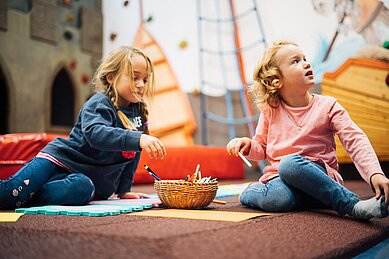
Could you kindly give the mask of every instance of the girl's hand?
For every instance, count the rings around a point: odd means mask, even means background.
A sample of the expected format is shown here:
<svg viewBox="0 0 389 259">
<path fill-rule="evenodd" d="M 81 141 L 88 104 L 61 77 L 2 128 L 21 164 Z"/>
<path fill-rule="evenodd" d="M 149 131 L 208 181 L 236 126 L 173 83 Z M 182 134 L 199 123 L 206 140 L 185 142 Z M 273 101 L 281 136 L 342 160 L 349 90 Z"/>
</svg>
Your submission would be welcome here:
<svg viewBox="0 0 389 259">
<path fill-rule="evenodd" d="M 371 183 L 374 189 L 376 196 L 375 194 L 376 199 L 380 199 L 378 198 L 382 195 L 386 196 L 385 197 L 385 203 L 388 204 L 389 204 L 389 179 L 384 176 L 385 175 L 379 174 L 374 174 L 371 178 Z"/>
<path fill-rule="evenodd" d="M 144 193 L 127 192 L 125 193 L 119 194 L 118 197 L 122 199 L 135 199 L 146 198 L 150 198 L 150 196 Z"/>
<path fill-rule="evenodd" d="M 229 141 L 229 142 L 226 147 L 227 152 L 231 155 L 235 155 L 237 156 L 240 151 L 242 154 L 243 155 L 248 155 L 251 147 L 251 139 L 247 137 L 243 137 L 241 138 L 235 138 Z"/>
<path fill-rule="evenodd" d="M 150 158 L 161 159 L 163 159 L 166 155 L 166 150 L 163 144 L 158 138 L 145 134 L 141 134 L 140 140 L 139 144 L 141 148 L 145 150 Z"/>
</svg>

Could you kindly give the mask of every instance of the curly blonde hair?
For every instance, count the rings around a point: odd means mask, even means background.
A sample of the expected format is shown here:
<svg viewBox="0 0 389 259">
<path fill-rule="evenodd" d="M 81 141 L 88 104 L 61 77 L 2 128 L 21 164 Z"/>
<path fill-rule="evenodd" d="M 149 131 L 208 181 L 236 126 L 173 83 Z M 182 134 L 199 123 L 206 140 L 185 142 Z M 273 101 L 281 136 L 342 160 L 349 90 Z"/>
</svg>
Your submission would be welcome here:
<svg viewBox="0 0 389 259">
<path fill-rule="evenodd" d="M 126 128 L 132 130 L 136 130 L 135 126 L 119 108 L 117 103 L 118 97 L 118 93 L 116 89 L 116 83 L 119 76 L 126 69 L 128 69 L 128 74 L 134 78 L 134 74 L 131 60 L 135 56 L 142 56 L 146 61 L 148 73 L 148 79 L 144 89 L 144 93 L 149 99 L 153 93 L 155 88 L 154 81 L 154 74 L 152 62 L 141 50 L 133 47 L 122 46 L 110 52 L 101 62 L 101 63 L 97 69 L 93 79 L 93 84 L 95 92 L 102 92 L 108 95 L 114 106 L 115 107 L 121 121 Z M 148 111 L 146 103 L 139 98 L 139 101 L 143 119 L 147 122 L 148 119 Z M 108 78 L 110 74 L 114 79 L 113 83 L 109 83 Z M 134 80 L 130 80 L 131 88 L 135 88 Z M 145 133 L 148 133 L 147 123 Z"/>
<path fill-rule="evenodd" d="M 275 108 L 279 106 L 280 102 L 282 99 L 280 92 L 281 87 L 280 80 L 282 78 L 282 74 L 279 68 L 279 63 L 276 57 L 277 52 L 284 46 L 289 45 L 293 45 L 298 46 L 295 42 L 288 40 L 281 40 L 273 43 L 273 45 L 266 50 L 255 69 L 253 75 L 253 79 L 254 81 L 250 88 L 250 93 L 257 105 L 258 109 L 262 110 L 261 109 L 268 105 Z"/>
</svg>

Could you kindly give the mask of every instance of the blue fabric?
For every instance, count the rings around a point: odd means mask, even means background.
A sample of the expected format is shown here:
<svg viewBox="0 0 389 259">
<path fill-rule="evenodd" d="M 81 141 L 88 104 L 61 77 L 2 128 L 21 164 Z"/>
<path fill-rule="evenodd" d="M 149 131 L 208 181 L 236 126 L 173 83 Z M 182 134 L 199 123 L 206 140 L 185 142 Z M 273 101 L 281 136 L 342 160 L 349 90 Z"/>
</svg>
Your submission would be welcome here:
<svg viewBox="0 0 389 259">
<path fill-rule="evenodd" d="M 278 170 L 279 176 L 271 180 L 265 184 L 258 182 L 250 184 L 240 195 L 240 202 L 244 205 L 266 211 L 279 212 L 291 211 L 306 208 L 330 208 L 336 211 L 341 215 L 350 214 L 355 204 L 359 201 L 359 197 L 329 177 L 322 166 L 307 159 L 299 155 L 295 154 L 282 157 Z"/>
<path fill-rule="evenodd" d="M 75 173 L 69 174 L 66 170 L 43 158 L 34 158 L 15 174 L 6 180 L 0 181 L 0 209 L 14 209 L 20 207 L 54 204 L 61 205 L 84 205 L 88 203 L 92 200 L 94 192 L 94 186 L 91 180 L 86 176 L 80 173 Z"/>
</svg>

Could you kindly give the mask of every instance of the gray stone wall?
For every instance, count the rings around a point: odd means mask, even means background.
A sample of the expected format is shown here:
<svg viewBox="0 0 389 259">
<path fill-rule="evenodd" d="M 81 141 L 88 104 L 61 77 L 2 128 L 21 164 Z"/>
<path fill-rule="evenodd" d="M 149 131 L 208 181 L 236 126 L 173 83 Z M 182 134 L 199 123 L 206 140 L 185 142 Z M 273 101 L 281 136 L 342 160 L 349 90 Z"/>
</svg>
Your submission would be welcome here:
<svg viewBox="0 0 389 259">
<path fill-rule="evenodd" d="M 7 16 L 7 30 L 0 30 L 0 67 L 4 73 L 9 102 L 9 106 L 8 131 L 13 133 L 22 132 L 50 132 L 49 117 L 50 119 L 51 88 L 56 75 L 61 69 L 65 69 L 68 73 L 73 84 L 75 95 L 75 116 L 77 116 L 77 112 L 90 94 L 90 89 L 89 85 L 82 81 L 82 75 L 87 75 L 92 76 L 94 70 L 94 66 L 93 62 L 99 54 L 83 51 L 80 46 L 80 30 L 72 26 L 63 25 L 61 21 L 58 21 L 59 28 L 56 31 L 57 35 L 54 35 L 58 40 L 55 44 L 31 38 L 31 12 L 27 13 L 20 12 L 16 10 L 8 9 Z M 72 36 L 72 40 L 64 40 L 63 35 L 65 30 L 71 32 Z M 70 64 L 72 60 L 76 60 L 77 64 L 76 68 L 71 68 Z M 59 10 L 59 17 L 63 16 L 61 10 Z"/>
</svg>

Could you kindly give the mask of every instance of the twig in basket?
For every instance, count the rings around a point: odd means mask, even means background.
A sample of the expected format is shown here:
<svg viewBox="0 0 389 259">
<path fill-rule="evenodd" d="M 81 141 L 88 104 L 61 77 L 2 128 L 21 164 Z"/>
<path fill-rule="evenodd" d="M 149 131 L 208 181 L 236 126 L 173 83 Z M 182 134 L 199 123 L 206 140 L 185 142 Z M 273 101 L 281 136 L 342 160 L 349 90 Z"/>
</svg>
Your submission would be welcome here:
<svg viewBox="0 0 389 259">
<path fill-rule="evenodd" d="M 198 177 L 198 173 L 200 168 L 200 164 L 197 164 L 196 169 L 194 175 L 194 177 L 193 182 L 197 181 Z"/>
</svg>

